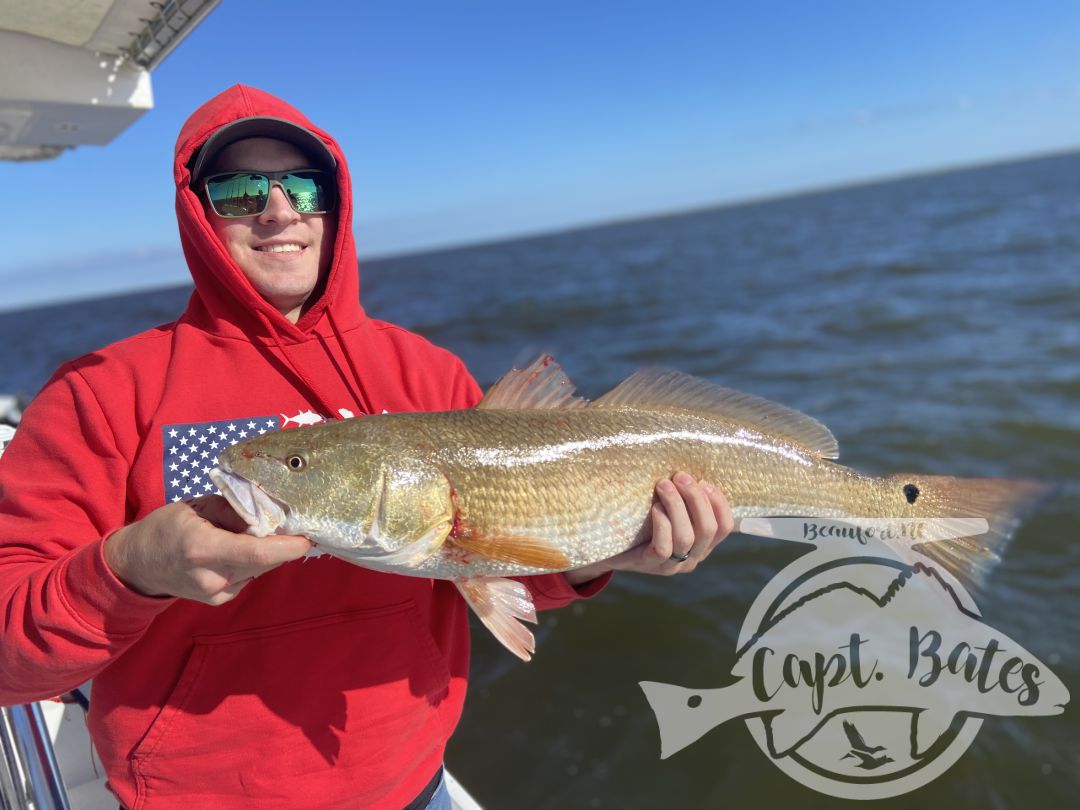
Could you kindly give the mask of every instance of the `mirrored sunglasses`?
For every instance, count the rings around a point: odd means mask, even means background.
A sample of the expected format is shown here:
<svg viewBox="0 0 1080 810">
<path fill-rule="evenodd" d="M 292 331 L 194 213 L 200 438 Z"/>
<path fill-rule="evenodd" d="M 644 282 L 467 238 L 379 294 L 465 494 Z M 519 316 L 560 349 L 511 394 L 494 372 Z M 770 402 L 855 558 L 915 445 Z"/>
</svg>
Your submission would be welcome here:
<svg viewBox="0 0 1080 810">
<path fill-rule="evenodd" d="M 221 217 L 234 218 L 257 216 L 263 213 L 267 206 L 271 189 L 275 186 L 280 187 L 294 210 L 302 214 L 318 214 L 332 211 L 336 203 L 336 182 L 332 174 L 318 170 L 298 169 L 282 172 L 263 172 L 243 171 L 212 175 L 204 180 L 207 197 L 215 213 Z"/>
</svg>

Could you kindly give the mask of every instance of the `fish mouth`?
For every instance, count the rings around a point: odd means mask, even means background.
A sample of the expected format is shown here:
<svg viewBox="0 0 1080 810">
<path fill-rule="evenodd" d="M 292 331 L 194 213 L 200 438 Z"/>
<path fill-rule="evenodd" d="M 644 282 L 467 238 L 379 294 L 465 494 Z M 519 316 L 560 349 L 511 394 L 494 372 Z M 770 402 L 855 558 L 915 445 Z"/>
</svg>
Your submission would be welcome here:
<svg viewBox="0 0 1080 810">
<path fill-rule="evenodd" d="M 274 533 L 283 526 L 287 518 L 289 510 L 287 506 L 271 496 L 254 482 L 217 466 L 209 472 L 209 477 L 239 516 L 248 524 L 248 533 L 262 538 Z"/>
</svg>

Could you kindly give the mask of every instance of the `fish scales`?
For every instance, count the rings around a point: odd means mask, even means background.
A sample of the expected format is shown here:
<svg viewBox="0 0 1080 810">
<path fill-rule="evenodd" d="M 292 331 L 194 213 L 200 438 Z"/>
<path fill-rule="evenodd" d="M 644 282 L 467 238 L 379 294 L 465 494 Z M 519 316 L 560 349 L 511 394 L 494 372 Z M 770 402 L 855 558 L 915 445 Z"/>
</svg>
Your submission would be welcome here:
<svg viewBox="0 0 1080 810">
<path fill-rule="evenodd" d="M 718 483 L 739 517 L 787 512 L 816 516 L 848 514 L 873 491 L 874 480 L 812 456 L 806 450 L 743 427 L 690 414 L 658 413 L 627 409 L 586 409 L 570 411 L 513 411 L 479 410 L 409 415 L 433 449 L 428 460 L 443 473 L 454 492 L 460 521 L 483 535 L 545 538 L 567 555 L 572 569 L 613 556 L 641 542 L 657 481 L 680 471 Z M 547 570 L 490 560 L 461 563 L 452 549 L 442 549 L 415 568 L 418 575 L 446 578 L 473 575 L 512 575 L 536 573 Z"/>
<path fill-rule="evenodd" d="M 592 404 L 573 396 L 573 386 L 552 359 L 543 357 L 526 368 L 505 374 L 474 410 L 376 415 L 271 433 L 239 443 L 223 452 L 211 477 L 254 534 L 287 533 L 306 535 L 324 552 L 376 570 L 452 580 L 481 619 L 510 650 L 527 660 L 533 648 L 532 636 L 519 622 L 536 620 L 527 589 L 506 577 L 575 569 L 606 560 L 646 540 L 656 484 L 680 471 L 714 483 L 723 491 L 737 519 L 760 517 L 907 519 L 979 518 L 985 526 L 973 535 L 891 547 L 897 554 L 919 554 L 973 583 L 995 562 L 1018 523 L 1018 517 L 1054 489 L 1043 482 L 918 475 L 869 476 L 831 461 L 837 454 L 836 440 L 821 423 L 786 407 L 675 372 L 640 371 Z"/>
</svg>

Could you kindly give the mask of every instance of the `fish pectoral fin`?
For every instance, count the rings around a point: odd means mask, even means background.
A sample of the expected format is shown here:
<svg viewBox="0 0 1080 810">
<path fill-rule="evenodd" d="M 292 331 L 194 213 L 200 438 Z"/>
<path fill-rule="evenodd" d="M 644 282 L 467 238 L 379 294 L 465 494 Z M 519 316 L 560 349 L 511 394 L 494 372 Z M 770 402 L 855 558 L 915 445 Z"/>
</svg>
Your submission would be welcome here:
<svg viewBox="0 0 1080 810">
<path fill-rule="evenodd" d="M 472 577 L 453 581 L 469 606 L 492 633 L 508 650 L 524 661 L 529 661 L 535 650 L 535 640 L 532 633 L 522 622 L 537 623 L 535 607 L 528 589 L 520 582 L 506 578 L 488 577 Z"/>
<path fill-rule="evenodd" d="M 564 553 L 548 541 L 532 537 L 504 535 L 490 535 L 470 530 L 465 530 L 447 537 L 447 541 L 464 550 L 489 559 L 555 571 L 564 570 L 570 567 L 570 562 Z"/>
</svg>

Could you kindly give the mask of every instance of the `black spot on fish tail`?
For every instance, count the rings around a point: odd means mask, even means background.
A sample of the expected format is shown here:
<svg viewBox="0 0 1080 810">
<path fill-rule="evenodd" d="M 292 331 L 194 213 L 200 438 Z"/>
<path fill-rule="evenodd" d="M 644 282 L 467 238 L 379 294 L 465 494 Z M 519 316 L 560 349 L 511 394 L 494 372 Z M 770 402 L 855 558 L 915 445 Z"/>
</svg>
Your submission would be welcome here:
<svg viewBox="0 0 1080 810">
<path fill-rule="evenodd" d="M 919 488 L 916 485 L 908 483 L 903 488 L 903 492 L 909 504 L 914 504 L 920 492 Z"/>
</svg>

